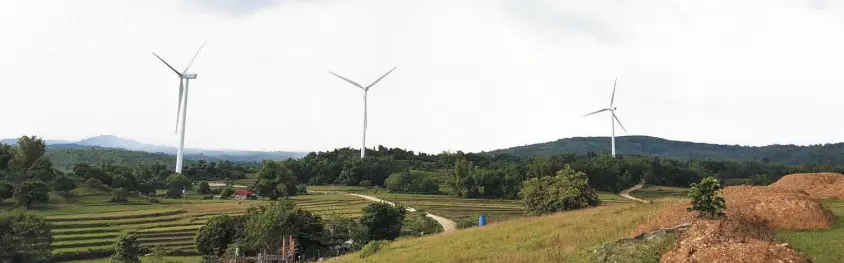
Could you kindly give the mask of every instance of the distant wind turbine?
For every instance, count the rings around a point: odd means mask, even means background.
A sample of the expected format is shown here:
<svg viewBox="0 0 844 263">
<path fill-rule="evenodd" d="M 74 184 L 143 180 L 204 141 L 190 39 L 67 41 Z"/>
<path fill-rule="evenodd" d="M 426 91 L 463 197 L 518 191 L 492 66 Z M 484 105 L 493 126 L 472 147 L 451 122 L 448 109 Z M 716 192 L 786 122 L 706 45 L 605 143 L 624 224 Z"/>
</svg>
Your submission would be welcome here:
<svg viewBox="0 0 844 263">
<path fill-rule="evenodd" d="M 365 87 L 353 81 L 334 73 L 330 71 L 328 72 L 331 74 L 348 82 L 364 91 L 364 97 L 363 95 L 364 105 L 363 130 L 363 135 L 361 151 L 361 158 L 365 158 L 366 141 L 367 119 L 367 96 L 369 89 L 390 73 L 397 68 L 395 67 L 386 73 L 369 85 Z"/>
<path fill-rule="evenodd" d="M 205 45 L 205 41 L 197 51 L 184 70 L 180 72 L 175 69 L 154 52 L 153 54 L 179 76 L 180 81 L 179 88 L 179 96 L 175 133 L 179 133 L 179 143 L 177 153 L 177 160 L 175 170 L 176 174 L 182 172 L 184 149 L 185 130 L 187 105 L 188 101 L 188 88 L 189 80 L 198 78 L 196 73 L 188 73 L 188 70 L 202 49 Z M 181 121 L 181 127 L 179 127 L 180 119 Z"/>
<path fill-rule="evenodd" d="M 609 107 L 584 115 L 584 117 L 587 116 L 606 111 L 611 111 L 611 124 L 612 128 L 611 145 L 611 153 L 614 158 L 615 156 L 615 123 L 617 122 L 626 134 L 626 130 L 617 117 L 615 111 L 616 113 L 617 108 L 613 106 L 614 100 L 614 96 L 616 88 L 617 78 L 616 78 L 614 83 L 612 96 L 611 101 Z"/>
</svg>

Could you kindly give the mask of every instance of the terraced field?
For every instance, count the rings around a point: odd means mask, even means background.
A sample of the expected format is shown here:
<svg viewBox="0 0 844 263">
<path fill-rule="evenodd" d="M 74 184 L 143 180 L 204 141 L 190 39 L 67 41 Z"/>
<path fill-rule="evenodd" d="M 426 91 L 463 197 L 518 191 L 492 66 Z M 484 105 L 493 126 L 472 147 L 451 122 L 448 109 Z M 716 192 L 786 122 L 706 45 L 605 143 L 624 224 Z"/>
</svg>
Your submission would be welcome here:
<svg viewBox="0 0 844 263">
<path fill-rule="evenodd" d="M 488 222 L 494 222 L 506 220 L 523 216 L 522 204 L 518 201 L 512 200 L 488 199 L 479 199 L 459 198 L 454 196 L 444 195 L 398 194 L 390 193 L 385 190 L 353 186 L 311 186 L 310 189 L 317 191 L 334 191 L 363 194 L 377 197 L 384 200 L 401 203 L 414 208 L 419 209 L 454 220 L 470 216 L 476 214 L 487 216 Z M 628 203 L 632 201 L 611 193 L 599 192 L 599 197 L 605 205 Z"/>
<path fill-rule="evenodd" d="M 194 245 L 194 237 L 198 229 L 214 216 L 222 214 L 236 215 L 243 214 L 248 207 L 268 202 L 256 200 L 224 201 L 194 201 L 159 206 L 160 208 L 131 211 L 48 216 L 47 218 L 54 226 L 53 233 L 55 240 L 53 244 L 54 260 L 61 261 L 102 258 L 110 255 L 113 243 L 121 234 L 128 233 L 136 235 L 141 243 L 149 247 L 160 246 L 166 249 L 173 255 L 197 255 Z M 359 216 L 362 208 L 367 205 L 367 201 L 344 195 L 308 195 L 291 198 L 304 209 L 318 213 L 334 212 L 353 217 Z"/>
</svg>

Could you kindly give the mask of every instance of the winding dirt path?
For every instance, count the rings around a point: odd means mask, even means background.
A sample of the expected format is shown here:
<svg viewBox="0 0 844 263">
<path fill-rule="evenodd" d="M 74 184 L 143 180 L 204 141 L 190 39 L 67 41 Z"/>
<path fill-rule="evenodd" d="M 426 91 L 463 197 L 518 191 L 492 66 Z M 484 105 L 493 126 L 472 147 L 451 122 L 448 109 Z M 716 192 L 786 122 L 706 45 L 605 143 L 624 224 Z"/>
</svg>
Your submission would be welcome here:
<svg viewBox="0 0 844 263">
<path fill-rule="evenodd" d="M 443 233 L 451 233 L 456 231 L 456 223 L 449 219 L 436 215 L 426 212 L 427 216 L 433 219 L 439 223 L 443 228 Z M 334 193 L 354 196 L 371 201 L 376 202 L 381 202 L 386 203 L 392 205 L 396 205 L 392 202 L 387 201 L 371 196 L 351 193 L 331 191 L 314 191 L 308 190 L 309 192 L 322 193 Z M 406 207 L 406 211 L 414 212 L 417 210 L 411 207 Z"/>
<path fill-rule="evenodd" d="M 625 198 L 636 201 L 644 203 L 649 203 L 648 201 L 637 198 L 630 195 L 631 192 L 640 189 L 644 186 L 645 181 L 641 181 L 640 183 L 628 189 L 623 190 L 619 195 Z"/>
</svg>

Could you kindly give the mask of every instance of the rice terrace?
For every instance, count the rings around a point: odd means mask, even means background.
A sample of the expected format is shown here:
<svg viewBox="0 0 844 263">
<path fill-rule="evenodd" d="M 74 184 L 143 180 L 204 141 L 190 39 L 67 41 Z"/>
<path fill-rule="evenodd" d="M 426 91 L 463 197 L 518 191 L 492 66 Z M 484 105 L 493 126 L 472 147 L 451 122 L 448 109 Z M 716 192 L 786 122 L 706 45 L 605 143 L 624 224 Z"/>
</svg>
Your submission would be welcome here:
<svg viewBox="0 0 844 263">
<path fill-rule="evenodd" d="M 840 72 L 844 72 L 844 2 L 823 0 L 597 1 L 503 0 L 430 1 L 372 0 L 342 1 L 247 1 L 0 0 L 0 23 L 4 38 L 0 45 L 0 217 L 0 263 L 289 263 L 312 262 L 431 263 L 543 262 L 637 263 L 844 263 L 844 141 L 842 137 Z"/>
</svg>

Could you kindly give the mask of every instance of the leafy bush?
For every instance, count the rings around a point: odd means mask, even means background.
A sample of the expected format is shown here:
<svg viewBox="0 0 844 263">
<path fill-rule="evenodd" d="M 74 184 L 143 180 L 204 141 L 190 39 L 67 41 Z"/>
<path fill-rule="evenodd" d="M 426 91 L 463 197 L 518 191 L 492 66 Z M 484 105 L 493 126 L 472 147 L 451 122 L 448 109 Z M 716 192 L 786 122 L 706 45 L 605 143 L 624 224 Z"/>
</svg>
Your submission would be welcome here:
<svg viewBox="0 0 844 263">
<path fill-rule="evenodd" d="M 112 191 L 112 196 L 110 201 L 113 202 L 127 202 L 128 200 L 128 192 L 123 188 L 117 188 Z"/>
<path fill-rule="evenodd" d="M 459 219 L 455 221 L 456 227 L 459 229 L 463 229 L 478 226 L 479 224 L 479 215 L 475 213 L 474 212 L 471 216 Z"/>
<path fill-rule="evenodd" d="M 562 170 L 558 171 L 554 177 L 531 178 L 525 181 L 520 193 L 523 199 L 525 213 L 531 215 L 536 215 L 574 209 L 578 209 L 598 205 L 600 201 L 596 192 L 588 185 L 588 178 L 584 173 L 573 170 L 568 164 Z"/>
<path fill-rule="evenodd" d="M 724 215 L 725 203 L 724 197 L 718 196 L 721 188 L 719 181 L 713 177 L 706 177 L 698 183 L 693 183 L 691 186 L 691 191 L 688 196 L 692 198 L 692 207 L 687 209 L 690 211 L 699 211 L 699 217 L 712 219 L 720 217 Z"/>
<path fill-rule="evenodd" d="M 370 187 L 372 185 L 370 180 L 362 180 L 359 184 L 359 186 L 366 187 Z"/>
<path fill-rule="evenodd" d="M 307 195 L 307 186 L 303 184 L 301 184 L 296 187 L 297 196 L 298 195 Z"/>
<path fill-rule="evenodd" d="M 212 189 L 210 193 L 213 195 L 220 195 L 222 191 L 222 189 L 218 188 L 214 188 L 216 189 Z"/>
<path fill-rule="evenodd" d="M 409 212 L 406 216 L 403 222 L 402 227 L 402 235 L 411 236 L 419 236 L 433 234 L 442 232 L 443 230 L 442 226 L 438 222 L 432 218 L 428 217 L 426 212 L 422 211 L 416 211 L 414 212 Z"/>
<path fill-rule="evenodd" d="M 360 258 L 365 258 L 375 254 L 378 251 L 383 247 L 391 243 L 389 242 L 391 241 L 381 240 L 373 240 L 366 244 L 362 249 L 360 253 Z"/>
</svg>

